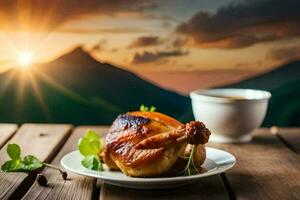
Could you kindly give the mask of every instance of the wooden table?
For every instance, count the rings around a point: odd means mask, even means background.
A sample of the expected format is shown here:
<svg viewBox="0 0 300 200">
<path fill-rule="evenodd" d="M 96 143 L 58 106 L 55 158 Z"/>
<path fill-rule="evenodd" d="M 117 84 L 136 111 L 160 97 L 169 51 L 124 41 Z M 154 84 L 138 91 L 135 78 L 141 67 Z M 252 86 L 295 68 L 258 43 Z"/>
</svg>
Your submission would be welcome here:
<svg viewBox="0 0 300 200">
<path fill-rule="evenodd" d="M 57 172 L 51 169 L 47 168 L 40 170 L 47 178 L 49 183 L 48 187 L 39 186 L 35 181 L 36 172 L 28 174 L 26 173 L 0 173 L 0 199 L 26 199 L 30 200 L 35 199 L 78 199 L 82 200 L 87 199 L 131 199 L 214 199 L 300 199 L 300 128 L 287 129 L 279 128 L 277 129 L 259 129 L 255 131 L 253 142 L 241 145 L 235 144 L 209 144 L 208 146 L 216 147 L 230 152 L 235 155 L 237 159 L 237 163 L 234 168 L 223 174 L 205 178 L 196 183 L 179 188 L 160 190 L 138 190 L 121 188 L 103 183 L 95 179 L 77 175 L 69 172 L 69 180 L 64 181 Z M 93 129 L 104 135 L 108 127 L 101 126 L 87 127 L 73 127 L 72 125 L 42 124 L 24 124 L 19 129 L 16 125 L 10 124 L 2 124 L 0 127 L 0 163 L 7 159 L 6 146 L 7 143 L 16 143 L 20 145 L 24 154 L 33 154 L 42 160 L 58 165 L 62 157 L 67 153 L 76 149 L 76 145 L 78 140 L 83 134 L 86 129 Z"/>
</svg>

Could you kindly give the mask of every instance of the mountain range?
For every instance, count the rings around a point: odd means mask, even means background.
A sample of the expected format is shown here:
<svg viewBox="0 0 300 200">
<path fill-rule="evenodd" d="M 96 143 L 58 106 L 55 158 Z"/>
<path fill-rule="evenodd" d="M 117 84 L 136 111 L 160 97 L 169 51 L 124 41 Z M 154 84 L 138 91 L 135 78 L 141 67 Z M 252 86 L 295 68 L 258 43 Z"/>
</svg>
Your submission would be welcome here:
<svg viewBox="0 0 300 200">
<path fill-rule="evenodd" d="M 140 104 L 156 107 L 158 111 L 168 114 L 183 121 L 191 119 L 192 115 L 189 98 L 170 91 L 165 90 L 143 80 L 133 73 L 114 66 L 107 63 L 102 63 L 93 58 L 90 54 L 84 51 L 80 46 L 73 50 L 50 62 L 32 67 L 28 70 L 13 69 L 5 73 L 0 74 L 0 121 L 20 123 L 31 122 L 66 123 L 79 124 L 110 124 L 118 114 L 139 109 Z"/>
<path fill-rule="evenodd" d="M 27 70 L 13 69 L 0 74 L 0 122 L 27 123 L 31 122 L 38 123 L 69 123 L 77 125 L 84 124 L 111 124 L 118 114 L 139 109 L 139 105 L 155 106 L 158 111 L 168 114 L 183 122 L 192 120 L 193 118 L 190 100 L 187 96 L 181 95 L 161 88 L 149 82 L 144 80 L 135 74 L 107 63 L 102 63 L 95 59 L 88 53 L 84 51 L 81 47 L 78 47 L 50 62 L 33 66 Z M 223 87 L 260 89 L 270 91 L 272 95 L 266 117 L 262 126 L 300 126 L 300 61 L 295 61 L 290 63 L 283 65 L 273 70 L 252 78 Z"/>
</svg>

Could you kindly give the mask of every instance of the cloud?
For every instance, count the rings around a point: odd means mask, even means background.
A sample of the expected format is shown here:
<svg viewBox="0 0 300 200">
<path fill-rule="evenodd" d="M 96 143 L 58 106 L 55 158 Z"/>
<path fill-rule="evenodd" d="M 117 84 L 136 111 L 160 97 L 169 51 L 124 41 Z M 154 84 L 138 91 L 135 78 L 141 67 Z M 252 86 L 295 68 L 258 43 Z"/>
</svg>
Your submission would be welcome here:
<svg viewBox="0 0 300 200">
<path fill-rule="evenodd" d="M 25 0 L 21 1 L 17 0 L 0 0 L 0 27 L 12 30 L 28 30 L 53 29 L 67 21 L 74 20 L 78 20 L 79 18 L 88 17 L 96 15 L 108 16 L 112 16 L 120 14 L 140 13 L 148 9 L 152 9 L 158 7 L 158 3 L 152 0 L 102 0 L 75 0 L 69 1 L 53 0 L 49 1 L 45 0 Z"/>
<path fill-rule="evenodd" d="M 129 48 L 133 48 L 144 47 L 158 45 L 163 43 L 163 39 L 162 41 L 158 36 L 143 36 L 138 38 L 137 38 L 127 47 Z"/>
<path fill-rule="evenodd" d="M 161 14 L 155 13 L 156 14 L 150 13 L 138 13 L 137 16 L 139 18 L 158 20 L 163 20 L 167 22 L 172 22 L 170 21 L 177 22 L 179 21 L 175 18 L 168 15 Z"/>
<path fill-rule="evenodd" d="M 188 54 L 188 52 L 186 51 L 176 50 L 172 50 L 174 51 L 159 51 L 153 52 L 149 51 L 145 51 L 138 53 L 136 53 L 132 56 L 131 61 L 132 64 L 141 64 L 153 62 L 162 60 L 163 59 L 168 57 L 183 56 Z"/>
<path fill-rule="evenodd" d="M 184 23 L 182 23 L 177 27 L 176 32 L 186 36 L 190 45 L 197 46 L 204 48 L 239 48 L 248 47 L 257 43 L 267 42 L 296 37 L 300 37 L 300 1 L 292 0 L 261 0 L 257 1 L 243 1 L 243 3 L 234 3 L 220 8 L 214 13 L 210 13 L 201 11 L 194 15 L 191 19 Z"/>
<path fill-rule="evenodd" d="M 269 59 L 277 61 L 289 61 L 293 60 L 300 59 L 300 46 L 289 46 L 291 47 L 277 48 L 272 49 L 267 53 L 266 58 Z"/>
<path fill-rule="evenodd" d="M 104 40 L 100 40 L 100 41 L 90 48 L 90 52 L 99 52 L 99 51 L 103 50 L 104 45 L 107 43 L 107 40 L 103 39 Z"/>
<path fill-rule="evenodd" d="M 175 48 L 179 48 L 183 47 L 186 43 L 187 42 L 186 39 L 178 38 L 177 38 L 172 42 L 172 46 Z"/>
<path fill-rule="evenodd" d="M 115 34 L 132 33 L 142 33 L 147 32 L 147 31 L 141 28 L 132 28 L 125 27 L 121 28 L 61 28 L 57 31 L 65 33 L 83 34 L 91 34 L 108 33 Z"/>
<path fill-rule="evenodd" d="M 163 21 L 161 25 L 161 27 L 165 29 L 169 29 L 173 27 L 173 23 L 172 23 L 168 21 Z"/>
</svg>

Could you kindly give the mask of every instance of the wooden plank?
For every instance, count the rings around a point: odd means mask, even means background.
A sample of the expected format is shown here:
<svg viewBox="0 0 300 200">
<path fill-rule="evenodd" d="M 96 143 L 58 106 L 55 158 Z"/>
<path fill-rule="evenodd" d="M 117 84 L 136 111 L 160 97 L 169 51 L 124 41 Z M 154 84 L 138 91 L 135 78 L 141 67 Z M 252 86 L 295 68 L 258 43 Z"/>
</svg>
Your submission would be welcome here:
<svg viewBox="0 0 300 200">
<path fill-rule="evenodd" d="M 18 131 L 9 141 L 8 143 L 16 143 L 20 145 L 22 151 L 22 155 L 32 154 L 37 156 L 40 160 L 48 162 L 57 152 L 67 138 L 72 127 L 71 125 L 58 125 L 36 124 L 24 124 Z M 17 199 L 21 198 L 30 186 L 34 180 L 34 173 L 29 174 L 25 173 L 15 172 L 17 173 L 8 173 L 0 172 L 0 189 L 1 187 L 0 199 Z M 0 151 L 0 163 L 2 163 L 6 160 L 9 160 L 6 151 L 6 144 Z"/>
<path fill-rule="evenodd" d="M 0 124 L 0 149 L 4 146 L 6 142 L 10 139 L 17 129 L 19 127 L 15 124 Z"/>
<path fill-rule="evenodd" d="M 270 132 L 278 136 L 290 149 L 299 154 L 300 152 L 300 128 L 287 128 L 271 127 Z"/>
<path fill-rule="evenodd" d="M 211 177 L 207 177 L 200 180 L 199 182 L 185 186 L 176 188 L 159 190 L 142 190 L 123 188 L 107 184 L 103 184 L 100 194 L 100 200 L 128 200 L 153 199 L 166 200 L 173 199 L 171 200 L 182 199 L 188 200 L 201 199 L 220 199 L 224 200 L 229 198 L 222 182 L 220 176 L 213 176 Z"/>
<path fill-rule="evenodd" d="M 96 179 L 78 175 L 68 172 L 68 180 L 64 181 L 59 173 L 55 170 L 49 168 L 45 168 L 42 172 L 48 179 L 49 187 L 43 187 L 39 185 L 35 182 L 30 189 L 26 194 L 23 199 L 26 200 L 36 199 L 40 200 L 44 199 L 48 199 L 52 200 L 57 199 L 74 199 L 88 200 L 94 198 L 94 195 L 98 195 L 95 191 L 100 191 L 96 189 Z M 68 153 L 72 151 L 77 149 L 77 144 L 78 140 L 84 133 L 87 129 L 91 129 L 96 131 L 101 134 L 103 134 L 107 131 L 107 127 L 99 127 L 79 127 L 75 129 L 59 153 L 51 163 L 55 165 L 60 165 L 60 161 L 63 156 Z"/>
<path fill-rule="evenodd" d="M 225 178 L 226 178 L 232 191 L 237 199 L 300 199 L 300 175 L 299 171 L 300 167 L 300 157 L 296 154 L 288 149 L 276 136 L 270 133 L 269 129 L 259 129 L 254 134 L 254 138 L 251 143 L 243 144 L 209 144 L 212 146 L 226 150 L 235 155 L 237 159 L 237 164 L 225 174 Z"/>
</svg>

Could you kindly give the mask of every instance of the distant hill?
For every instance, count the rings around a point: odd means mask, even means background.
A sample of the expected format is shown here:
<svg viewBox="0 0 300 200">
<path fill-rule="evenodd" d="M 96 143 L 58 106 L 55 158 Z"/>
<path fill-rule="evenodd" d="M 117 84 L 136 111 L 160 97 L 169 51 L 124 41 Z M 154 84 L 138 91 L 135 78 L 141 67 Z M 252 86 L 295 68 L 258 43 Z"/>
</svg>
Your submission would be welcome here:
<svg viewBox="0 0 300 200">
<path fill-rule="evenodd" d="M 28 70 L 13 69 L 0 74 L 0 122 L 12 122 L 21 124 L 26 122 L 57 123 L 88 124 L 110 124 L 118 114 L 133 110 L 137 110 L 141 104 L 156 106 L 158 110 L 174 117 L 184 122 L 193 119 L 190 101 L 188 97 L 160 88 L 140 78 L 135 74 L 119 68 L 107 63 L 102 63 L 94 59 L 90 54 L 86 52 L 80 47 L 78 47 L 66 54 L 48 63 L 36 65 Z M 270 91 L 272 94 L 268 111 L 263 126 L 270 126 L 274 125 L 283 126 L 300 126 L 300 61 L 295 61 L 263 74 L 225 87 L 262 89 Z"/>
<path fill-rule="evenodd" d="M 143 80 L 132 73 L 106 63 L 102 63 L 96 60 L 80 47 L 79 47 L 66 54 L 48 63 L 38 65 L 27 71 L 16 69 L 0 74 L 0 122 L 13 122 L 17 123 L 34 122 L 64 123 L 81 124 L 110 124 L 117 115 L 128 111 L 138 109 L 141 104 L 156 106 L 158 110 L 184 121 L 192 118 L 191 106 L 189 98 L 160 88 L 150 83 Z"/>
<path fill-rule="evenodd" d="M 269 91 L 272 93 L 272 97 L 270 101 L 269 108 L 265 119 L 263 125 L 268 127 L 273 125 L 282 126 L 300 126 L 300 61 L 294 61 L 258 76 L 230 85 L 225 87 L 244 88 L 260 89 Z"/>
</svg>

